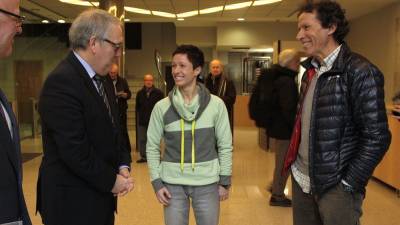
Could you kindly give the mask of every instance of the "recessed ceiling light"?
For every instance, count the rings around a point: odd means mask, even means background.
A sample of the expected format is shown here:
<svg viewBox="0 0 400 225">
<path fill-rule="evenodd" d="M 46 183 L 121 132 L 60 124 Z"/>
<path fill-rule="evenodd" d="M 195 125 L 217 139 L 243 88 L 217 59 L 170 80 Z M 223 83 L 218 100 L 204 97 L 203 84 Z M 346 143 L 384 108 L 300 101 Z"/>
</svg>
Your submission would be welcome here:
<svg viewBox="0 0 400 225">
<path fill-rule="evenodd" d="M 253 1 L 246 1 L 248 2 L 237 3 L 235 4 L 225 5 L 225 10 L 231 10 L 243 8 L 248 7 L 252 5 Z"/>
<path fill-rule="evenodd" d="M 99 6 L 99 2 L 95 2 L 91 1 L 92 2 L 87 1 L 75 0 L 59 0 L 59 1 L 64 3 L 77 5 L 84 6 Z"/>
<path fill-rule="evenodd" d="M 131 20 L 129 18 L 125 18 L 124 20 L 125 22 L 129 22 Z"/>
<path fill-rule="evenodd" d="M 182 18 L 179 18 L 176 20 L 180 21 L 184 21 L 186 19 Z"/>
<path fill-rule="evenodd" d="M 184 18 L 184 17 L 188 17 L 195 16 L 199 14 L 198 10 L 194 10 L 194 11 L 185 12 L 183 13 L 177 14 L 177 17 Z"/>
<path fill-rule="evenodd" d="M 49 23 L 49 20 L 43 20 L 40 22 L 47 24 Z"/>
<path fill-rule="evenodd" d="M 124 9 L 127 11 L 140 14 L 144 14 L 151 15 L 151 11 L 149 10 L 138 8 L 133 7 L 129 7 L 125 6 Z"/>
<path fill-rule="evenodd" d="M 56 21 L 59 23 L 65 23 L 66 21 L 61 19 Z"/>
<path fill-rule="evenodd" d="M 159 11 L 151 11 L 153 15 L 164 17 L 172 18 L 176 18 L 176 15 L 175 14 Z"/>
<path fill-rule="evenodd" d="M 223 6 L 216 6 L 218 7 L 213 7 L 200 10 L 199 9 L 200 14 L 206 14 L 218 12 L 223 10 Z"/>
<path fill-rule="evenodd" d="M 244 21 L 246 19 L 244 18 L 237 18 L 238 21 Z"/>
<path fill-rule="evenodd" d="M 280 2 L 283 0 L 258 0 L 254 1 L 254 2 L 252 6 L 258 6 L 263 5 L 270 4 L 278 2 Z"/>
</svg>

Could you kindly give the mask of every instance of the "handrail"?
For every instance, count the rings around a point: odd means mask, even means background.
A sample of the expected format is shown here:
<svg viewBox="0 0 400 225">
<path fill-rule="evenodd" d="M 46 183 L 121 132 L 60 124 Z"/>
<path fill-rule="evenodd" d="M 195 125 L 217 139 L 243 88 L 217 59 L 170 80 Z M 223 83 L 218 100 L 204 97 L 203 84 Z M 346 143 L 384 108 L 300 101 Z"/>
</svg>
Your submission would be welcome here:
<svg viewBox="0 0 400 225">
<path fill-rule="evenodd" d="M 166 91 L 167 87 L 167 85 L 166 80 L 165 80 L 163 75 L 162 74 L 161 62 L 162 60 L 161 56 L 156 48 L 154 51 L 154 55 L 155 63 L 157 70 L 158 74 L 158 78 L 157 83 L 158 83 L 158 87 L 163 91 L 164 95 L 167 95 Z"/>
</svg>

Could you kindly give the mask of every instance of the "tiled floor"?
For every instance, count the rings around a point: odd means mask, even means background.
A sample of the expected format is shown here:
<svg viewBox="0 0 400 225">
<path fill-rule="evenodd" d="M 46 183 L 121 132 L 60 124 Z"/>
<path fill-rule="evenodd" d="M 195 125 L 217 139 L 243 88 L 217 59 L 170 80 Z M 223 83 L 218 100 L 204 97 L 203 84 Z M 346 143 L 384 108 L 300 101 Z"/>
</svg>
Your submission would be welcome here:
<svg viewBox="0 0 400 225">
<path fill-rule="evenodd" d="M 220 225 L 292 225 L 291 208 L 269 207 L 268 202 L 270 195 L 265 189 L 271 179 L 274 162 L 273 153 L 262 150 L 257 146 L 257 130 L 249 128 L 237 128 L 235 132 L 233 180 L 233 185 L 231 189 L 230 199 L 221 204 L 221 212 Z M 116 225 L 159 225 L 163 224 L 162 208 L 155 197 L 150 183 L 146 164 L 132 163 L 135 182 L 135 190 L 119 200 L 119 212 L 116 218 Z M 372 180 L 367 187 L 367 195 L 363 207 L 364 213 L 362 219 L 362 225 L 400 225 L 400 199 L 396 195 L 395 191 L 378 182 Z M 41 225 L 40 215 L 35 215 L 36 189 L 37 171 L 42 157 L 38 157 L 24 164 L 24 190 L 31 217 L 34 225 Z M 41 152 L 41 141 L 37 139 L 28 139 L 23 141 L 22 146 L 28 152 Z M 190 224 L 195 225 L 193 215 L 191 215 Z M 137 153 L 133 153 L 133 160 L 136 161 L 138 157 Z"/>
</svg>

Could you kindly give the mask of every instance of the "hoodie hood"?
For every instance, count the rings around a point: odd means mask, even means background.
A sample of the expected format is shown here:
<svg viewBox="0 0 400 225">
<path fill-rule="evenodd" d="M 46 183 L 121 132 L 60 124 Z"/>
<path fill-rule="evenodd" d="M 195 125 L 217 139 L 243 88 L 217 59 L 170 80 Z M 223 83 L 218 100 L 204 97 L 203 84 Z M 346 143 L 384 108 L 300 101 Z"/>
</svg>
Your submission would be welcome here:
<svg viewBox="0 0 400 225">
<path fill-rule="evenodd" d="M 197 83 L 197 93 L 196 95 L 189 104 L 185 104 L 183 96 L 179 89 L 175 86 L 171 91 L 168 96 L 171 102 L 173 108 L 180 117 L 185 121 L 190 122 L 199 118 L 209 103 L 211 97 L 209 92 L 207 88 L 201 83 Z"/>
</svg>

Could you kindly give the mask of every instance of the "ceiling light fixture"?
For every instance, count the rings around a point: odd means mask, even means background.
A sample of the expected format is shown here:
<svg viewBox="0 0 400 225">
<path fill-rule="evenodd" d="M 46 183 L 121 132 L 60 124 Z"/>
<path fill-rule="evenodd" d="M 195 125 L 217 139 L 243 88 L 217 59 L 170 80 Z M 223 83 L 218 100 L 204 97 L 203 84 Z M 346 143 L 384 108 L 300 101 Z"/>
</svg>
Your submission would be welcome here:
<svg viewBox="0 0 400 225">
<path fill-rule="evenodd" d="M 238 21 L 244 21 L 246 19 L 242 18 L 237 18 Z"/>
<path fill-rule="evenodd" d="M 144 14 L 151 15 L 151 11 L 150 10 L 140 9 L 142 8 L 128 7 L 126 6 L 124 7 L 126 11 L 140 14 Z"/>
<path fill-rule="evenodd" d="M 218 7 L 213 7 L 200 10 L 199 11 L 200 14 L 207 14 L 212 13 L 219 12 L 223 10 L 223 6 L 216 6 Z"/>
<path fill-rule="evenodd" d="M 91 1 L 92 2 L 87 1 L 75 0 L 59 0 L 59 1 L 64 3 L 76 5 L 83 6 L 93 6 L 93 5 L 97 7 L 98 5 L 99 7 L 99 2 L 95 2 Z"/>
<path fill-rule="evenodd" d="M 252 6 L 257 6 L 271 4 L 278 2 L 280 2 L 283 0 L 258 0 L 254 1 L 254 2 Z"/>
<path fill-rule="evenodd" d="M 225 10 L 233 10 L 237 9 L 244 8 L 248 7 L 252 5 L 253 1 L 246 1 L 248 2 L 237 3 L 235 4 L 225 5 Z"/>
<path fill-rule="evenodd" d="M 48 24 L 49 22 L 49 20 L 42 20 L 41 22 L 45 24 Z"/>
<path fill-rule="evenodd" d="M 65 23 L 67 21 L 60 19 L 56 21 L 59 23 Z"/>
<path fill-rule="evenodd" d="M 186 19 L 182 18 L 179 18 L 176 20 L 180 21 L 184 21 Z"/>
<path fill-rule="evenodd" d="M 153 15 L 164 17 L 171 18 L 176 18 L 176 15 L 175 14 L 159 11 L 151 11 Z"/>
<path fill-rule="evenodd" d="M 193 10 L 195 11 L 191 11 L 178 14 L 175 16 L 182 18 L 188 17 L 195 16 L 199 14 L 198 10 Z"/>
<path fill-rule="evenodd" d="M 125 18 L 124 20 L 125 22 L 129 22 L 131 20 L 129 18 Z"/>
</svg>

